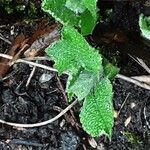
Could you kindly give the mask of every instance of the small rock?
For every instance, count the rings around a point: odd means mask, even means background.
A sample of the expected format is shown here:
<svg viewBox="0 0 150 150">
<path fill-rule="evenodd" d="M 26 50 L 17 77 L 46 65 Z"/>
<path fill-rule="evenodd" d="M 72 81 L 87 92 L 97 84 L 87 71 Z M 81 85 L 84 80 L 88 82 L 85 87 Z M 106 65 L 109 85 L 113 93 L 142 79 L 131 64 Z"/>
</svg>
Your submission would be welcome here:
<svg viewBox="0 0 150 150">
<path fill-rule="evenodd" d="M 133 109 L 136 105 L 133 101 L 130 105 L 131 108 Z"/>
<path fill-rule="evenodd" d="M 94 138 L 89 138 L 88 141 L 92 148 L 97 148 L 97 143 Z"/>
<path fill-rule="evenodd" d="M 42 83 L 46 82 L 50 80 L 54 77 L 54 74 L 44 74 L 46 73 L 42 74 L 39 80 L 40 83 Z"/>
<path fill-rule="evenodd" d="M 76 150 L 79 144 L 80 140 L 78 136 L 73 132 L 71 131 L 66 132 L 68 133 L 63 133 L 61 136 L 61 150 Z"/>
<path fill-rule="evenodd" d="M 131 116 L 129 116 L 125 121 L 124 125 L 125 123 L 125 127 L 127 127 L 131 120 Z"/>
<path fill-rule="evenodd" d="M 114 117 L 115 119 L 118 118 L 118 111 L 114 110 Z"/>
</svg>

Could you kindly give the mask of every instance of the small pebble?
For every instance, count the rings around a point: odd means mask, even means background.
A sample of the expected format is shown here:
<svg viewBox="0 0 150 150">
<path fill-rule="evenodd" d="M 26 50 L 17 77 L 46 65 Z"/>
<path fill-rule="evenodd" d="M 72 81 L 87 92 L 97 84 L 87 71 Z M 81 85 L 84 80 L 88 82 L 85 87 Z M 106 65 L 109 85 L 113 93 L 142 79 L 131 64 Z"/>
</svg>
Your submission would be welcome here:
<svg viewBox="0 0 150 150">
<path fill-rule="evenodd" d="M 130 122 L 132 117 L 130 115 L 125 121 L 124 125 L 125 123 L 125 127 L 127 127 Z"/>
<path fill-rule="evenodd" d="M 131 108 L 133 109 L 136 105 L 133 101 L 130 105 Z"/>
<path fill-rule="evenodd" d="M 114 117 L 115 119 L 118 118 L 118 111 L 114 110 Z"/>
<path fill-rule="evenodd" d="M 97 143 L 94 138 L 88 138 L 88 141 L 91 146 L 91 147 L 96 148 L 97 148 Z"/>
<path fill-rule="evenodd" d="M 78 136 L 73 132 L 71 131 L 66 132 L 68 133 L 63 133 L 61 136 L 61 146 L 62 150 L 76 150 L 79 145 L 80 140 Z"/>
<path fill-rule="evenodd" d="M 40 80 L 39 78 L 40 83 L 43 83 L 48 81 L 52 79 L 54 75 L 55 74 L 45 74 L 45 73 L 41 75 Z"/>
</svg>

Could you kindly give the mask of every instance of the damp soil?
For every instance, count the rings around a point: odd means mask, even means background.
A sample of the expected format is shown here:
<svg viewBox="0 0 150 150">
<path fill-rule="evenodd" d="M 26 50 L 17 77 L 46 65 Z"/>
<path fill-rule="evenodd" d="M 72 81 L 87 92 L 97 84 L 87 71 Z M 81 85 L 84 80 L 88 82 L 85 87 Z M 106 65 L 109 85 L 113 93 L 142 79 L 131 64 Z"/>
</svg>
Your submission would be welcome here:
<svg viewBox="0 0 150 150">
<path fill-rule="evenodd" d="M 93 149 L 102 150 L 149 150 L 150 140 L 150 130 L 148 124 L 150 120 L 150 91 L 144 89 L 120 79 L 115 79 L 113 82 L 114 94 L 113 103 L 115 112 L 121 111 L 119 115 L 115 120 L 112 136 L 112 140 L 110 142 L 105 136 L 94 138 L 95 142 L 91 142 L 92 141 L 90 136 L 86 134 L 80 126 L 79 117 L 80 106 L 79 104 L 72 108 L 72 111 L 77 125 L 72 123 L 68 118 L 72 118 L 72 113 L 67 111 L 67 116 L 64 116 L 52 123 L 47 125 L 35 128 L 17 128 L 1 124 L 0 125 L 0 150 L 77 150 L 95 150 Z M 27 64 L 17 63 L 11 69 L 5 80 L 0 79 L 0 119 L 2 119 L 10 122 L 23 123 L 25 124 L 41 122 L 52 118 L 60 112 L 55 108 L 57 107 L 63 109 L 67 107 L 68 103 L 66 102 L 58 81 L 57 74 L 37 67 L 28 87 L 26 87 L 26 83 L 33 68 Z M 115 13 L 112 20 L 110 19 L 106 26 L 111 26 L 111 30 L 117 28 L 124 31 L 130 38 L 132 42 L 132 47 L 130 47 L 131 43 L 126 46 L 132 50 L 133 48 L 135 56 L 136 54 L 135 49 L 138 47 L 136 42 L 133 37 L 128 34 L 131 32 L 136 34 L 140 42 L 139 28 L 137 25 L 137 15 L 142 12 L 148 14 L 148 10 L 144 8 L 141 2 L 132 1 L 134 2 L 110 2 L 102 1 L 101 6 L 105 6 L 101 13 L 105 16 L 104 10 L 109 8 L 114 9 Z M 129 76 L 133 76 L 147 74 L 145 70 L 141 67 L 133 60 L 128 56 L 128 52 L 124 52 L 124 43 L 118 43 L 114 41 L 108 44 L 103 41 L 95 40 L 97 41 L 89 41 L 97 47 L 102 47 L 104 55 L 109 55 L 110 61 L 114 62 L 114 57 L 118 60 L 120 68 L 120 73 Z M 11 41 L 20 33 L 30 36 L 37 26 L 36 23 L 28 24 L 22 22 L 16 23 L 8 23 L 8 19 L 6 15 L 6 23 L 1 22 L 0 32 L 4 37 Z M 10 46 L 7 42 L 0 40 L 0 53 L 6 53 Z M 65 89 L 67 76 L 63 75 L 59 78 Z M 44 60 L 38 62 L 52 67 L 53 62 Z M 143 44 L 139 45 L 144 49 L 149 49 L 149 46 Z M 143 56 L 147 62 L 150 58 Z M 117 18 L 119 10 L 122 11 Z M 128 19 L 128 15 L 132 16 L 132 18 Z M 119 52 L 121 48 L 123 52 Z"/>
</svg>

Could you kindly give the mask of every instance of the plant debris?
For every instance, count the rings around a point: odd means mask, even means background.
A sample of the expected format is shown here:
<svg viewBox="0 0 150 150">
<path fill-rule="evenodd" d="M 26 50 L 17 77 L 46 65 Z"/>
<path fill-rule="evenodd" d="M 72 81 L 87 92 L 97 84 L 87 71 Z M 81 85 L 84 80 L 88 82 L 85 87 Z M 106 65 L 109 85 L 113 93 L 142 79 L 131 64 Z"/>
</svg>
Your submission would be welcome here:
<svg viewBox="0 0 150 150">
<path fill-rule="evenodd" d="M 21 16 L 7 15 L 2 11 L 0 14 L 0 38 L 0 60 L 0 74 L 2 78 L 0 78 L 0 119 L 5 121 L 23 124 L 32 124 L 49 120 L 55 117 L 69 105 L 66 101 L 66 94 L 63 89 L 66 88 L 66 82 L 69 75 L 63 74 L 57 77 L 57 70 L 53 68 L 54 62 L 46 57 L 44 50 L 50 43 L 60 38 L 59 30 L 61 26 L 53 20 L 42 19 L 47 17 L 40 13 L 36 16 L 38 20 L 32 20 L 32 23 L 20 20 Z M 113 82 L 114 96 L 113 100 L 114 110 L 114 127 L 111 142 L 103 136 L 95 138 L 92 138 L 83 131 L 78 117 L 82 102 L 78 103 L 64 115 L 50 124 L 33 128 L 26 128 L 11 126 L 0 124 L 0 149 L 21 150 L 31 149 L 44 150 L 50 149 L 53 150 L 108 150 L 121 150 L 136 149 L 145 150 L 149 149 L 150 137 L 149 128 L 150 130 L 150 91 L 140 87 L 135 84 L 116 78 Z M 100 24 L 96 25 L 98 29 L 94 30 L 98 32 L 99 29 L 103 31 L 99 36 L 94 39 L 94 35 L 89 35 L 86 39 L 92 46 L 97 48 L 102 47 L 102 53 L 110 59 L 114 63 L 119 62 L 120 74 L 133 79 L 141 83 L 149 84 L 149 71 L 150 49 L 149 44 L 140 38 L 138 23 L 138 16 L 141 12 L 149 16 L 149 0 L 139 1 L 97 1 L 100 8 L 101 17 L 105 20 L 106 26 L 102 23 L 102 29 L 99 28 Z M 107 9 L 111 10 L 108 18 L 106 12 Z M 36 4 L 40 5 L 40 1 L 36 1 Z M 49 39 L 52 35 L 53 39 Z M 112 16 L 111 12 L 115 13 Z"/>
</svg>

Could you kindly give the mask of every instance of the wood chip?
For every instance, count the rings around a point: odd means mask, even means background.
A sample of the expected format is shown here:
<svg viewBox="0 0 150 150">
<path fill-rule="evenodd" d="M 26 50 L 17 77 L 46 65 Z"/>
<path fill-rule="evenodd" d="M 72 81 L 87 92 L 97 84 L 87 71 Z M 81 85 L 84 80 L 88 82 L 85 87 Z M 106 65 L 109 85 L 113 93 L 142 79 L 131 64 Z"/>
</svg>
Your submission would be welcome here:
<svg viewBox="0 0 150 150">
<path fill-rule="evenodd" d="M 136 105 L 133 101 L 130 105 L 131 108 L 133 109 Z"/>
<path fill-rule="evenodd" d="M 91 147 L 93 148 L 97 148 L 97 143 L 94 138 L 88 138 L 88 141 Z"/>
<path fill-rule="evenodd" d="M 114 110 L 114 118 L 118 118 L 118 111 L 116 110 Z"/>
<path fill-rule="evenodd" d="M 27 57 L 35 57 L 40 55 L 41 57 L 44 53 L 44 49 L 54 42 L 60 39 L 60 34 L 59 30 L 60 26 L 58 23 L 55 23 L 49 26 L 48 25 L 43 27 L 42 25 L 38 27 L 37 31 L 34 33 L 28 43 L 29 45 L 30 43 L 31 47 L 27 49 L 24 53 L 24 56 Z"/>
<path fill-rule="evenodd" d="M 125 121 L 124 125 L 125 123 L 125 127 L 127 127 L 130 122 L 132 117 L 130 115 Z"/>
</svg>

